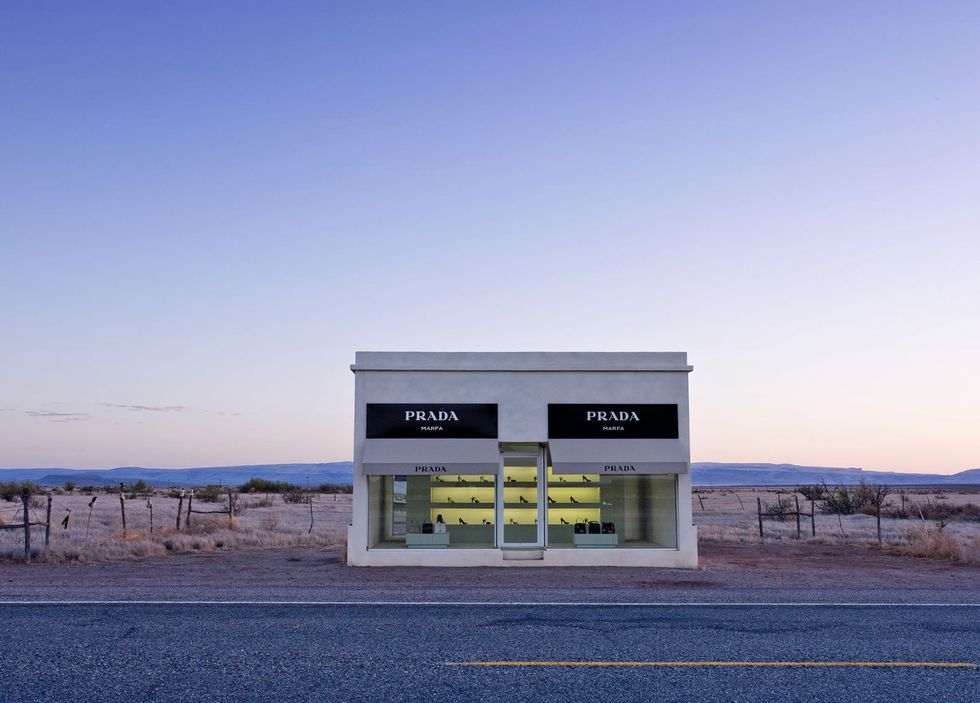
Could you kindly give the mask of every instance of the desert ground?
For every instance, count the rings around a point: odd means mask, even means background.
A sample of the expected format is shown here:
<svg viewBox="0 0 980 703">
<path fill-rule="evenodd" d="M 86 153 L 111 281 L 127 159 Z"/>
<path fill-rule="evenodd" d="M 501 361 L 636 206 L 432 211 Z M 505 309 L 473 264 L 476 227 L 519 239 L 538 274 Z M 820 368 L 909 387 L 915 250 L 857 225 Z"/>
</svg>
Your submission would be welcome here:
<svg viewBox="0 0 980 703">
<path fill-rule="evenodd" d="M 51 499 L 51 530 L 46 548 L 44 526 L 33 526 L 31 537 L 33 558 L 43 562 L 96 562 L 132 558 L 153 558 L 177 553 L 256 548 L 321 547 L 342 551 L 351 511 L 351 494 L 286 494 L 234 493 L 235 513 L 229 521 L 227 493 L 220 493 L 214 502 L 205 502 L 206 492 L 199 490 L 191 505 L 189 490 L 182 501 L 173 489 L 123 494 L 126 520 L 125 533 L 119 492 L 54 490 Z M 784 544 L 796 547 L 877 545 L 877 521 L 873 511 L 842 515 L 827 513 L 790 488 L 739 488 L 697 488 L 691 502 L 701 544 Z M 882 509 L 882 548 L 890 553 L 931 558 L 943 561 L 980 564 L 980 507 L 970 513 L 970 506 L 980 506 L 980 487 L 955 489 L 911 488 L 889 494 Z M 0 560 L 24 559 L 23 530 L 1 530 L 0 535 Z M 19 496 L 10 501 L 0 501 L 0 526 L 22 523 L 23 509 Z M 46 520 L 47 498 L 43 493 L 32 496 L 29 509 L 31 522 L 42 523 Z M 781 501 L 788 514 L 763 515 L 763 538 L 759 534 L 758 506 L 761 502 L 764 514 Z M 795 513 L 798 501 L 801 514 L 798 527 Z M 188 504 L 195 511 L 187 525 Z M 176 524 L 178 508 L 181 512 L 181 527 Z M 965 514 L 954 514 L 965 505 Z"/>
</svg>

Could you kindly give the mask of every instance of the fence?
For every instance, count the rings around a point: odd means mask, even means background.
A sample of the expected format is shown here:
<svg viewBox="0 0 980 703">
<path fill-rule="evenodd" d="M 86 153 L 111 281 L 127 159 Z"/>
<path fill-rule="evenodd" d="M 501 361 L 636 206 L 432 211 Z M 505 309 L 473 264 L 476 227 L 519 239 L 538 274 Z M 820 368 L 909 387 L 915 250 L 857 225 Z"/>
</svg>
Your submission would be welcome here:
<svg viewBox="0 0 980 703">
<path fill-rule="evenodd" d="M 32 555 L 31 542 L 31 527 L 36 526 L 45 526 L 45 536 L 44 543 L 46 547 L 49 545 L 50 537 L 50 525 L 52 502 L 53 498 L 51 492 L 47 493 L 47 504 L 45 521 L 39 521 L 31 522 L 30 517 L 30 494 L 28 490 L 24 489 L 21 494 L 21 498 L 23 506 L 23 519 L 21 523 L 16 523 L 8 525 L 0 525 L 0 530 L 16 530 L 20 529 L 24 530 L 24 552 L 26 561 L 30 561 Z"/>
</svg>

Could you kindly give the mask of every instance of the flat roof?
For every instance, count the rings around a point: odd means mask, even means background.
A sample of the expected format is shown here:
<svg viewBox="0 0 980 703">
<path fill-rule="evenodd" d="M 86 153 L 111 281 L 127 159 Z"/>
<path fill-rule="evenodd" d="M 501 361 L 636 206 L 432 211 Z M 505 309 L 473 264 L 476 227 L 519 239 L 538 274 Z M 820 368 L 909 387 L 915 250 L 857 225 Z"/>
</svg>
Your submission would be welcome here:
<svg viewBox="0 0 980 703">
<path fill-rule="evenodd" d="M 694 367 L 687 364 L 687 352 L 433 352 L 357 351 L 355 355 L 355 363 L 350 367 L 353 372 L 366 371 L 494 371 L 498 372 L 519 371 L 653 371 L 690 372 Z"/>
</svg>

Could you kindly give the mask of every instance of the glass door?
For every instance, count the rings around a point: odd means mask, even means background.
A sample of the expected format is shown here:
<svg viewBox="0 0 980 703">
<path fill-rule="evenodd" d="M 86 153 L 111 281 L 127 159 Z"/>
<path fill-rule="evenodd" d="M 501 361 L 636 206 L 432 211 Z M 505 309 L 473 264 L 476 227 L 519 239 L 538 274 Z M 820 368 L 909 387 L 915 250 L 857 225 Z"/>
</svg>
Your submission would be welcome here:
<svg viewBox="0 0 980 703">
<path fill-rule="evenodd" d="M 503 453 L 502 458 L 502 473 L 498 481 L 498 541 L 501 546 L 543 546 L 544 528 L 544 484 L 541 478 L 542 466 L 540 451 L 533 453 Z"/>
</svg>

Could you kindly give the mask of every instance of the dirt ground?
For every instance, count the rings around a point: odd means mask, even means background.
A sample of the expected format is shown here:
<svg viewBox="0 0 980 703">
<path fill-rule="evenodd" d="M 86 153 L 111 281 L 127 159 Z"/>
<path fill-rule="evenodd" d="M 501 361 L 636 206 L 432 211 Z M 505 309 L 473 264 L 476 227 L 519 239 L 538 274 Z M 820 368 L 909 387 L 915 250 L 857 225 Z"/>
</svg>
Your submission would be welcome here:
<svg viewBox="0 0 980 703">
<path fill-rule="evenodd" d="M 449 569 L 403 567 L 357 568 L 343 566 L 339 549 L 319 547 L 225 550 L 212 552 L 172 554 L 162 558 L 138 559 L 90 564 L 0 564 L 0 599 L 196 598 L 201 599 L 296 599 L 345 600 L 355 594 L 368 592 L 382 600 L 387 592 L 410 590 L 423 596 L 430 589 L 492 589 L 498 592 L 524 588 L 536 593 L 549 589 L 586 593 L 591 590 L 676 588 L 705 589 L 898 589 L 980 589 L 980 567 L 895 556 L 867 547 L 803 544 L 752 544 L 710 543 L 701 545 L 701 567 L 697 570 L 630 568 L 461 568 Z"/>
</svg>

